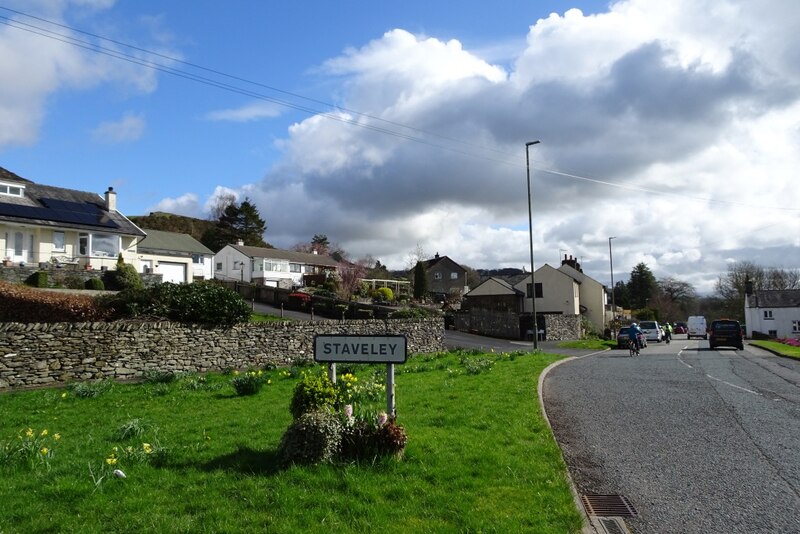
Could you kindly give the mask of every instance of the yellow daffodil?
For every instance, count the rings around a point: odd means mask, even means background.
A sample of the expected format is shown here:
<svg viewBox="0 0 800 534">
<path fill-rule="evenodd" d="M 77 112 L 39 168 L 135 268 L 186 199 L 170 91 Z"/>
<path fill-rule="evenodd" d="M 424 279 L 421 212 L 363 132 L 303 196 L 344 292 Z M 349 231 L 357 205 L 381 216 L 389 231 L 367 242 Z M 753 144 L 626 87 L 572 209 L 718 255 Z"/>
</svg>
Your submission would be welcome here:
<svg viewBox="0 0 800 534">
<path fill-rule="evenodd" d="M 267 382 L 268 385 L 271 384 L 271 379 L 268 379 Z"/>
<path fill-rule="evenodd" d="M 144 443 L 142 444 L 144 452 L 147 454 L 151 454 L 153 449 L 152 450 L 152 446 L 148 443 Z"/>
<path fill-rule="evenodd" d="M 34 433 L 32 429 L 33 428 L 28 428 L 25 433 L 26 437 L 33 437 Z"/>
<path fill-rule="evenodd" d="M 61 437 L 60 433 L 57 433 L 53 436 L 56 441 L 57 441 L 61 439 Z"/>
<path fill-rule="evenodd" d="M 117 461 L 117 459 L 113 457 L 110 457 L 106 458 L 106 463 L 109 465 L 116 465 Z"/>
<path fill-rule="evenodd" d="M 61 395 L 61 398 L 66 398 L 67 396 L 67 392 L 63 392 Z"/>
<path fill-rule="evenodd" d="M 48 431 L 47 429 L 43 429 L 39 435 L 43 437 L 48 435 Z"/>
<path fill-rule="evenodd" d="M 49 450 L 47 447 L 44 447 L 40 449 L 41 454 L 46 455 L 48 454 Z"/>
</svg>

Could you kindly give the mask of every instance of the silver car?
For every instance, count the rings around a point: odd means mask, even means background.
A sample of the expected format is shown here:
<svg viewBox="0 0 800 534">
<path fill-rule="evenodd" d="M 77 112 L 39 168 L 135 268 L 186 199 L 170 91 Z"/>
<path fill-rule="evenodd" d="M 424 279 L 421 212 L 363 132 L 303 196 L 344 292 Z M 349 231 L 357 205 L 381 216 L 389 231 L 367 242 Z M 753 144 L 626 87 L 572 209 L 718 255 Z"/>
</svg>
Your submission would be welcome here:
<svg viewBox="0 0 800 534">
<path fill-rule="evenodd" d="M 648 341 L 652 341 L 661 342 L 663 339 L 663 331 L 657 321 L 641 321 L 639 325 L 645 337 Z"/>
</svg>

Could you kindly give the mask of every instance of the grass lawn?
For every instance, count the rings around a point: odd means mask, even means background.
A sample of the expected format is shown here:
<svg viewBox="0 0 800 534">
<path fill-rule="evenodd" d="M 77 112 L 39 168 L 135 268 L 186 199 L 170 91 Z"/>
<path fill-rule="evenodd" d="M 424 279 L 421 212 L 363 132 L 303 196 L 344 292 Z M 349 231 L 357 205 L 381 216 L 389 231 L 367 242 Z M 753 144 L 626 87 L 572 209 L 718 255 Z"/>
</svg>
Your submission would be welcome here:
<svg viewBox="0 0 800 534">
<path fill-rule="evenodd" d="M 268 314 L 257 312 L 251 312 L 250 317 L 250 323 L 271 322 L 281 322 L 292 321 L 288 318 L 283 318 L 279 316 L 272 314 Z"/>
<path fill-rule="evenodd" d="M 608 348 L 616 348 L 616 340 L 606 340 L 595 338 L 590 339 L 574 340 L 560 342 L 557 346 L 561 348 L 588 349 L 586 350 L 604 350 Z"/>
<path fill-rule="evenodd" d="M 228 375 L 186 376 L 170 383 L 115 384 L 92 398 L 79 388 L 0 393 L 0 533 L 26 532 L 339 532 L 515 532 L 558 533 L 579 532 L 583 523 L 567 484 L 562 456 L 540 412 L 536 391 L 540 371 L 561 356 L 546 354 L 481 354 L 454 352 L 434 355 L 417 355 L 395 368 L 398 421 L 410 436 L 402 459 L 388 458 L 358 463 L 284 467 L 275 455 L 283 432 L 290 423 L 289 402 L 297 379 L 283 370 L 265 371 L 272 380 L 257 395 L 236 397 Z M 8 456 L 26 442 L 32 446 L 30 464 Z M 350 369 L 365 380 L 385 367 L 355 366 Z M 110 474 L 115 468 L 124 471 L 125 479 Z"/>
<path fill-rule="evenodd" d="M 798 347 L 774 341 L 757 340 L 755 341 L 750 341 L 750 344 L 756 346 L 768 349 L 778 353 L 784 356 L 800 359 L 800 347 Z"/>
</svg>

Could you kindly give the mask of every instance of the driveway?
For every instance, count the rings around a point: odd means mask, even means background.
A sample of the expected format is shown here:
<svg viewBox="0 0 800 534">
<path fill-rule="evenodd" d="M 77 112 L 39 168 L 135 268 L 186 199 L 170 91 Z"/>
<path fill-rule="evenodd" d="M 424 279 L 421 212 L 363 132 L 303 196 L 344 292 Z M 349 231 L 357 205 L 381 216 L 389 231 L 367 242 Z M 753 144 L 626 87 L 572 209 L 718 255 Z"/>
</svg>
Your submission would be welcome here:
<svg viewBox="0 0 800 534">
<path fill-rule="evenodd" d="M 679 338 L 670 345 L 651 343 L 638 358 L 629 358 L 626 351 L 616 350 L 568 361 L 552 369 L 544 379 L 543 396 L 546 411 L 579 493 L 624 495 L 640 515 L 624 520 L 634 533 L 715 533 L 736 534 L 800 532 L 800 362 L 781 358 L 747 345 L 743 352 L 730 349 L 709 350 L 707 341 Z"/>
</svg>

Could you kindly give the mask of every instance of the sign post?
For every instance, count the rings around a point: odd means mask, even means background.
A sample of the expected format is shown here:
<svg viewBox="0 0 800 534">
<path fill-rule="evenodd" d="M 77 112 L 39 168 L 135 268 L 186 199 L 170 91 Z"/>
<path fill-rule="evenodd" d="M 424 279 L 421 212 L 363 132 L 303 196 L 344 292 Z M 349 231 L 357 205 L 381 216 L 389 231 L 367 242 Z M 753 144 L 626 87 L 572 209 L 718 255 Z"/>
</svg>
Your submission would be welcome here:
<svg viewBox="0 0 800 534">
<path fill-rule="evenodd" d="M 407 359 L 407 341 L 405 335 L 367 336 L 333 335 L 317 335 L 314 339 L 314 361 L 329 364 L 328 370 L 331 381 L 335 383 L 335 364 L 339 362 L 362 363 L 387 363 L 386 381 L 387 413 L 391 418 L 396 417 L 394 371 L 394 363 L 405 363 Z"/>
</svg>

